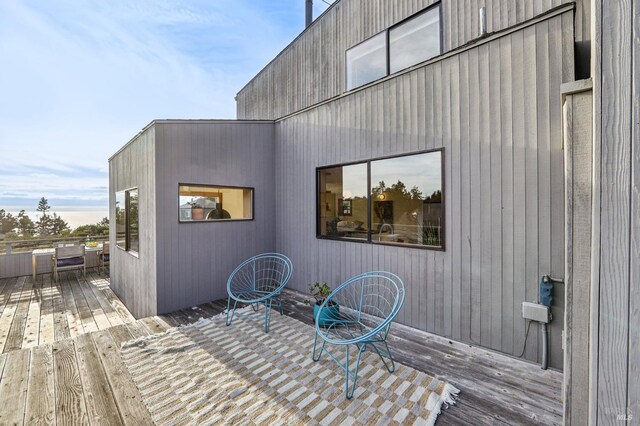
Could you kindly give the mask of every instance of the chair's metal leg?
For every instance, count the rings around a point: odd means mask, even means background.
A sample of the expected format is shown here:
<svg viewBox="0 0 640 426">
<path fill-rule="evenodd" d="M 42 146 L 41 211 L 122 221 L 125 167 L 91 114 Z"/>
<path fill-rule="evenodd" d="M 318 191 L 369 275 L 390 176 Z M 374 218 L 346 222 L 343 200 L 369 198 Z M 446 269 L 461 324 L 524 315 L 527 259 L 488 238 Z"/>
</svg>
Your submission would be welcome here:
<svg viewBox="0 0 640 426">
<path fill-rule="evenodd" d="M 352 374 L 349 369 L 349 345 L 345 345 L 346 347 L 346 359 L 344 369 L 345 367 L 345 373 L 346 378 L 345 382 L 346 396 L 347 399 L 352 399 L 356 386 L 360 360 L 362 354 L 366 348 L 367 344 L 363 344 L 361 347 L 360 345 L 355 365 L 355 370 Z M 350 387 L 349 383 L 349 377 L 352 376 L 353 383 Z"/>
<path fill-rule="evenodd" d="M 317 358 L 316 356 L 318 337 L 318 333 L 316 330 L 314 342 L 314 346 L 312 356 L 313 361 L 315 362 L 319 361 L 320 358 L 325 349 L 326 340 L 322 339 L 322 345 L 319 352 Z"/>
<path fill-rule="evenodd" d="M 226 324 L 228 327 L 231 323 L 233 319 L 233 317 L 235 313 L 237 303 L 238 302 L 234 300 L 233 309 L 231 310 L 230 307 L 231 298 L 229 296 L 228 300 L 226 316 Z M 231 312 L 231 317 L 229 316 L 230 310 Z"/>
<path fill-rule="evenodd" d="M 269 332 L 270 325 L 271 309 L 271 299 L 269 299 L 264 302 L 265 306 L 265 333 Z"/>
<path fill-rule="evenodd" d="M 370 344 L 375 350 L 383 362 L 387 370 L 392 374 L 395 370 L 395 364 L 388 346 L 386 340 L 381 340 L 383 341 L 375 343 L 384 343 L 384 355 L 374 342 Z M 386 358 L 390 361 L 390 365 L 386 359 Z"/>
</svg>

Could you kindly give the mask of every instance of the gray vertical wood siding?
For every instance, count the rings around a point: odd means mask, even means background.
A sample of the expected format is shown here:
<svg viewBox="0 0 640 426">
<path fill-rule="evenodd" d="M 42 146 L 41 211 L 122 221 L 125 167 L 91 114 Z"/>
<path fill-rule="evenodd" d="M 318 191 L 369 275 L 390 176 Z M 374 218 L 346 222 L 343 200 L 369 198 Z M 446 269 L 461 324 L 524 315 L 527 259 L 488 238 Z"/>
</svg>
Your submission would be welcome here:
<svg viewBox="0 0 640 426">
<path fill-rule="evenodd" d="M 518 355 L 524 347 L 525 322 L 521 317 L 521 302 L 537 300 L 538 280 L 542 274 L 564 275 L 564 191 L 560 83 L 573 80 L 573 9 L 556 16 L 511 33 L 485 42 L 426 66 L 276 122 L 276 158 L 277 249 L 291 257 L 297 270 L 291 286 L 305 292 L 307 283 L 321 280 L 335 285 L 360 272 L 376 269 L 390 270 L 403 278 L 407 289 L 406 304 L 399 316 L 400 323 L 458 340 Z M 315 239 L 316 200 L 316 167 L 441 147 L 445 149 L 446 252 Z M 556 288 L 551 327 L 550 365 L 561 369 L 563 361 L 561 342 L 564 308 L 563 287 Z M 532 325 L 527 343 L 526 359 L 539 362 L 539 335 L 537 327 Z"/>
<path fill-rule="evenodd" d="M 111 287 L 135 317 L 139 318 L 157 314 L 156 291 L 155 285 L 156 275 L 156 218 L 154 214 L 157 206 L 155 194 L 156 182 L 155 139 L 155 129 L 150 125 L 109 160 L 109 205 L 110 227 L 110 255 Z M 115 192 L 138 187 L 140 244 L 139 253 L 135 255 L 116 247 L 115 210 Z"/>
<path fill-rule="evenodd" d="M 274 124 L 270 122 L 250 122 L 185 120 L 181 121 L 155 121 L 155 144 L 156 183 L 154 195 L 155 208 L 151 214 L 155 215 L 157 254 L 157 313 L 164 313 L 226 297 L 226 281 L 229 275 L 240 262 L 253 255 L 275 250 L 275 221 L 280 211 L 286 209 L 285 204 L 276 212 L 274 158 Z M 178 223 L 178 183 L 249 187 L 254 188 L 254 221 Z"/>
<path fill-rule="evenodd" d="M 339 0 L 330 8 L 285 49 L 237 94 L 237 118 L 242 119 L 276 119 L 345 93 L 345 50 L 431 5 L 439 3 L 435 0 Z M 533 18 L 564 3 L 572 3 L 568 0 L 442 0 L 443 49 L 447 52 L 457 48 L 479 37 L 479 7 L 485 7 L 487 15 L 487 32 L 494 32 L 503 30 Z M 575 7 L 575 36 L 577 41 L 590 39 L 590 0 L 577 0 Z"/>
<path fill-rule="evenodd" d="M 613 424 L 625 419 L 631 423 L 637 423 L 640 416 L 640 271 L 640 125 L 640 63 L 640 0 L 614 2 L 599 0 L 594 2 L 594 117 L 594 168 L 594 197 L 593 274 L 594 288 L 591 307 L 590 390 L 590 421 L 594 424 Z"/>
</svg>

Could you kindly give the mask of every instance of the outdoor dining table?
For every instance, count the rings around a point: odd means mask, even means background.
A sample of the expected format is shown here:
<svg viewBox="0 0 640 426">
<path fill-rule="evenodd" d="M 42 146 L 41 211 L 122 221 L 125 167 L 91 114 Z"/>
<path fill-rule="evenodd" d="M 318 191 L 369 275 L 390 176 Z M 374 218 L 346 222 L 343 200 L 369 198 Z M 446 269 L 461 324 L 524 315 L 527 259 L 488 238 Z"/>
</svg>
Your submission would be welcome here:
<svg viewBox="0 0 640 426">
<path fill-rule="evenodd" d="M 55 248 L 46 248 L 42 249 L 36 249 L 32 251 L 32 274 L 34 282 L 36 280 L 37 270 L 37 259 L 40 257 L 49 257 L 50 259 L 54 256 L 55 252 Z M 102 250 L 102 244 L 97 244 L 99 245 L 93 247 L 87 246 L 85 248 L 86 252 L 98 252 Z"/>
</svg>

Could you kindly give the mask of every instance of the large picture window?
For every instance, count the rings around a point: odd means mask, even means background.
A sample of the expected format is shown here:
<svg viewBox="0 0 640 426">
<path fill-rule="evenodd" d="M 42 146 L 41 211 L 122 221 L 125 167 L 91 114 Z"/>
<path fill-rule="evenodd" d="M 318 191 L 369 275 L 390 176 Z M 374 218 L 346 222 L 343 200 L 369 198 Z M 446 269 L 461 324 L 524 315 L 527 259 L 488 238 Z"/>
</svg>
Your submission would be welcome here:
<svg viewBox="0 0 640 426">
<path fill-rule="evenodd" d="M 444 216 L 442 170 L 443 150 L 415 154 L 375 160 L 359 164 L 320 168 L 317 172 L 318 186 L 318 237 L 338 239 L 359 240 L 380 244 L 398 244 L 443 249 L 444 245 Z"/>
<path fill-rule="evenodd" d="M 229 187 L 187 184 L 179 184 L 179 222 L 188 222 L 218 221 L 239 220 L 253 220 L 253 188 L 247 188 Z"/>
<path fill-rule="evenodd" d="M 115 213 L 116 221 L 116 245 L 124 250 L 139 253 L 139 238 L 138 189 L 131 189 L 126 191 L 121 191 L 116 193 Z"/>
</svg>

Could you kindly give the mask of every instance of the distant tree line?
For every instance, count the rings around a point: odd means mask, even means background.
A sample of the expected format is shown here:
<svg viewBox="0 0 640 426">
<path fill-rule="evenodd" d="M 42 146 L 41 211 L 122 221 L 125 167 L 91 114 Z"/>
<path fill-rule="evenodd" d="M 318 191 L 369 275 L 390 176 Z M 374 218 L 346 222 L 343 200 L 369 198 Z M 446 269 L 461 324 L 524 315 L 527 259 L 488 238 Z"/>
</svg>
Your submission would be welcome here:
<svg viewBox="0 0 640 426">
<path fill-rule="evenodd" d="M 0 236 L 3 235 L 5 240 L 12 240 L 36 238 L 57 237 L 65 237 L 104 236 L 109 234 L 109 221 L 106 217 L 96 224 L 90 225 L 83 225 L 73 230 L 69 227 L 67 222 L 60 216 L 55 213 L 49 214 L 51 207 L 44 196 L 39 201 L 37 209 L 40 214 L 38 219 L 34 221 L 26 214 L 25 210 L 21 210 L 16 216 L 6 212 L 4 209 L 0 209 Z"/>
</svg>

